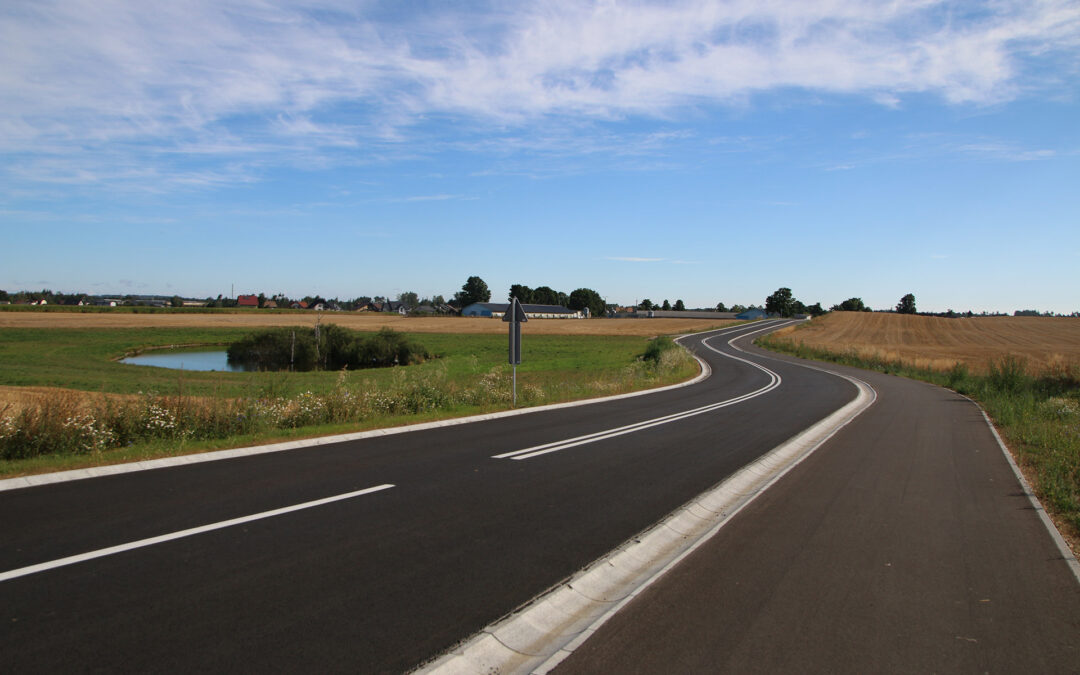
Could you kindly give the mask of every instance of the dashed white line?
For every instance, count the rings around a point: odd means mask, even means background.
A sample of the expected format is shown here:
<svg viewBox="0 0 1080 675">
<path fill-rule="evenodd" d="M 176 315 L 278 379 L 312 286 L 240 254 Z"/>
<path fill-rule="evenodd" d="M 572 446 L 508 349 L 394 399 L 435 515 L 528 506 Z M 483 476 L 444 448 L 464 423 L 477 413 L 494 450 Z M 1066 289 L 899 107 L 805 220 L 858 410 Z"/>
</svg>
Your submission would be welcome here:
<svg viewBox="0 0 1080 675">
<path fill-rule="evenodd" d="M 369 488 L 241 517 L 131 542 L 12 570 L 0 573 L 0 582 L 40 572 L 157 544 L 250 522 L 348 499 L 392 488 L 394 484 L 384 484 Z"/>
</svg>

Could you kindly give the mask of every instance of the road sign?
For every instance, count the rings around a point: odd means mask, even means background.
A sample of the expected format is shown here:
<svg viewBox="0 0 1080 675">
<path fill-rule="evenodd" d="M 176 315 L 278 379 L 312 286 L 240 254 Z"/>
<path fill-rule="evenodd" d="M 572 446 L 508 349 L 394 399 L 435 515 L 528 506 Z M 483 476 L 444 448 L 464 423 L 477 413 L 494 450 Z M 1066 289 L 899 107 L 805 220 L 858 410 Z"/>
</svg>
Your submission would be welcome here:
<svg viewBox="0 0 1080 675">
<path fill-rule="evenodd" d="M 512 322 L 509 331 L 509 363 L 514 366 L 521 364 L 521 330 L 519 322 Z"/>
<path fill-rule="evenodd" d="M 509 362 L 513 367 L 513 406 L 516 407 L 516 366 L 520 364 L 522 359 L 521 340 L 521 323 L 528 320 L 518 299 L 514 296 L 502 320 L 509 323 Z"/>
<path fill-rule="evenodd" d="M 518 323 L 529 321 L 528 320 L 522 305 L 518 299 L 515 296 L 503 317 L 503 322 Z"/>
</svg>

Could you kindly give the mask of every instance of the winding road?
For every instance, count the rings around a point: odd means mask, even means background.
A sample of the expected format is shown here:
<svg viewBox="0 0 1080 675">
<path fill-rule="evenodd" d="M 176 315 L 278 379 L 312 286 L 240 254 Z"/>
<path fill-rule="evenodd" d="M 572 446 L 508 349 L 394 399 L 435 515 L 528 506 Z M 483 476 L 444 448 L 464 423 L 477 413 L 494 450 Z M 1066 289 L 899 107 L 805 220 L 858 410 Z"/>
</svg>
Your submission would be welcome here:
<svg viewBox="0 0 1080 675">
<path fill-rule="evenodd" d="M 400 672 L 429 661 L 561 582 L 748 464 L 851 401 L 859 393 L 851 381 L 819 369 L 754 352 L 748 341 L 783 322 L 763 322 L 692 336 L 683 341 L 712 371 L 701 382 L 650 394 L 299 449 L 34 486 L 0 490 L 0 664 L 7 673 L 82 670 L 169 672 L 198 670 Z M 905 519 L 909 540 L 882 524 L 899 561 L 926 555 L 957 555 L 973 570 L 990 549 L 956 546 L 924 552 L 908 549 L 951 516 L 921 502 L 932 490 L 966 490 L 984 477 L 959 480 L 968 467 L 955 465 L 952 484 L 916 463 L 898 459 L 853 494 L 851 473 L 877 470 L 866 457 L 891 452 L 922 457 L 932 440 L 970 427 L 969 412 L 923 418 L 904 402 L 909 397 L 925 406 L 943 391 L 906 382 L 917 393 L 885 397 L 741 513 L 725 529 L 600 629 L 609 630 L 642 606 L 673 605 L 665 596 L 643 601 L 693 561 L 729 554 L 748 567 L 772 571 L 791 587 L 829 582 L 800 571 L 807 556 L 815 573 L 849 574 L 844 565 L 830 565 L 829 546 L 874 551 L 874 540 L 855 541 L 841 517 L 856 518 L 866 504 L 887 502 L 898 484 L 916 512 Z M 1057 653 L 1075 656 L 1080 591 L 1065 562 L 1047 552 L 1046 566 L 1064 569 L 1050 591 L 1040 592 L 1028 606 L 1054 594 L 1067 611 Z M 812 524 L 792 519 L 774 541 L 748 551 L 760 526 L 752 513 L 808 481 L 786 504 Z M 610 656 L 585 649 L 603 641 L 589 641 L 559 667 L 573 671 L 620 670 Z M 1005 535 L 983 539 L 953 524 L 939 534 L 950 543 L 975 539 L 990 548 Z M 791 627 L 771 581 L 761 580 L 748 597 L 762 593 Z M 726 609 L 708 615 L 760 620 L 764 633 L 740 633 L 756 639 L 768 636 L 768 614 L 728 614 Z M 863 440 L 852 458 L 832 447 L 848 437 Z M 725 562 L 707 572 L 705 588 L 727 575 Z M 895 630 L 914 616 L 898 611 L 882 631 Z M 626 623 L 656 637 L 651 617 Z M 799 479 L 820 458 L 834 458 L 828 468 Z M 994 475 L 1007 495 L 1018 491 L 1000 471 Z M 737 529 L 747 537 L 726 548 L 720 542 Z M 1050 539 L 1033 528 L 1026 545 Z M 683 623 L 676 605 L 667 625 Z M 948 412 L 974 406 L 946 401 Z M 855 617 L 863 624 L 874 618 L 865 611 Z M 894 385 L 873 381 L 880 394 Z M 1017 547 L 989 558 L 1006 560 Z M 716 661 L 686 662 L 688 670 Z M 918 598 L 905 598 L 904 606 L 919 607 Z M 686 639 L 716 640 L 710 632 Z M 884 421 L 862 423 L 873 414 Z"/>
</svg>

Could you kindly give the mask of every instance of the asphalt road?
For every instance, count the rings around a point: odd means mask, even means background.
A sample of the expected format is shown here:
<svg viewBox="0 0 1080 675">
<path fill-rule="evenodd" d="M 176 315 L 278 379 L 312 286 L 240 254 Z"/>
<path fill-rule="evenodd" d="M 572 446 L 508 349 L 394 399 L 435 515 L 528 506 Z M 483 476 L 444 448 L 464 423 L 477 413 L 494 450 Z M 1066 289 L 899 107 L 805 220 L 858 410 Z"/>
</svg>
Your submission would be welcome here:
<svg viewBox="0 0 1080 675">
<path fill-rule="evenodd" d="M 713 376 L 699 384 L 655 394 L 451 427 L 277 453 L 0 492 L 0 669 L 10 673 L 79 670 L 166 672 L 199 670 L 392 672 L 405 670 L 437 655 L 562 580 L 762 454 L 854 398 L 854 386 L 829 374 L 764 359 L 768 371 L 747 362 L 726 341 L 758 326 L 694 337 L 686 343 L 713 367 Z M 589 443 L 549 446 L 547 454 L 498 459 L 498 455 L 588 435 L 601 434 Z M 600 433 L 667 416 L 673 420 L 610 436 Z M 279 510 L 330 498 L 339 499 L 285 512 Z M 108 554 L 72 561 L 68 557 L 103 551 Z M 56 566 L 34 572 L 33 566 L 56 561 Z"/>
<path fill-rule="evenodd" d="M 626 606 L 556 669 L 555 673 L 866 673 L 871 672 L 1080 673 L 1080 585 L 1030 504 L 976 406 L 950 391 L 899 378 L 835 367 L 870 383 L 877 390 L 878 402 L 733 519 L 718 534 Z"/>
</svg>

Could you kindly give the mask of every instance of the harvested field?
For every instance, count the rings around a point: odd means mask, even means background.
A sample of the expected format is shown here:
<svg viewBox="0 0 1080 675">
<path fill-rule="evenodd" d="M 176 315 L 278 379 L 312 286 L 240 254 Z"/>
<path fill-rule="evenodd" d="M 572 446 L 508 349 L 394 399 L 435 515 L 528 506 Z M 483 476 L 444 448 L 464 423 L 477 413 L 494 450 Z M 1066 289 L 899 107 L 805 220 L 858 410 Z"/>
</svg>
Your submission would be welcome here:
<svg viewBox="0 0 1080 675">
<path fill-rule="evenodd" d="M 0 312 L 0 328 L 97 328 L 268 327 L 314 324 L 316 317 L 312 312 L 262 312 L 258 311 L 199 313 L 41 312 L 24 311 L 20 312 Z M 730 320 L 676 319 L 605 319 L 571 320 L 566 319 L 530 320 L 523 329 L 526 333 L 542 335 L 614 335 L 647 337 L 694 332 L 737 323 Z M 507 326 L 501 320 L 488 318 L 443 317 L 404 317 L 394 314 L 328 312 L 322 314 L 322 323 L 332 323 L 356 330 L 374 332 L 385 326 L 400 332 L 417 333 L 499 334 L 507 332 Z"/>
<path fill-rule="evenodd" d="M 25 408 L 39 406 L 47 397 L 64 396 L 73 402 L 74 407 L 87 407 L 92 405 L 103 396 L 109 397 L 117 400 L 124 400 L 134 398 L 130 395 L 106 394 L 69 389 L 51 387 L 31 386 L 24 387 L 0 385 L 0 415 L 14 415 Z"/>
<path fill-rule="evenodd" d="M 812 348 L 838 353 L 853 352 L 860 357 L 888 361 L 901 361 L 916 367 L 945 371 L 962 362 L 974 373 L 986 373 L 990 364 L 1007 356 L 1018 357 L 1025 361 L 1029 370 L 1034 373 L 1080 367 L 1080 317 L 978 317 L 954 319 L 881 313 L 835 312 L 785 333 L 783 337 Z"/>
</svg>

